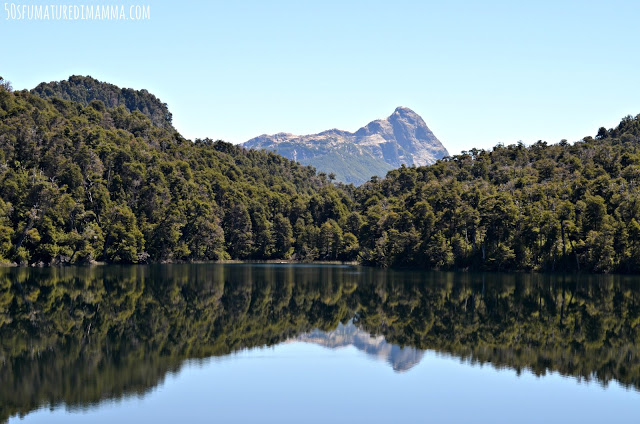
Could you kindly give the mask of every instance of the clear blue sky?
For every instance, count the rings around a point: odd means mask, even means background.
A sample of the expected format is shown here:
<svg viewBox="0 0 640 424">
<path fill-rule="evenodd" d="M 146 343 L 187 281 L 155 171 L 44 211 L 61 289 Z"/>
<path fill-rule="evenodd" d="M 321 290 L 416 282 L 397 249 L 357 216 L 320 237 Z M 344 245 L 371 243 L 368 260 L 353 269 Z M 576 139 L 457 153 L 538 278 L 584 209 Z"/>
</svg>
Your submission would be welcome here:
<svg viewBox="0 0 640 424">
<path fill-rule="evenodd" d="M 40 82 L 65 79 L 72 74 L 89 75 L 122 86 L 147 89 L 169 104 L 177 128 L 188 138 L 209 136 L 239 143 L 259 134 L 283 131 L 304 134 L 334 127 L 353 131 L 373 119 L 389 116 L 399 104 L 417 111 L 452 154 L 473 147 L 489 148 L 498 143 L 573 140 L 594 134 L 600 126 L 614 127 L 624 115 L 640 113 L 639 55 L 640 25 L 640 2 L 636 1 L 337 1 L 170 1 L 146 0 L 132 3 L 151 6 L 151 21 L 43 21 L 5 20 L 4 1 L 0 1 L 0 74 L 13 83 L 15 89 L 32 88 Z M 50 0 L 28 4 L 132 4 L 125 1 L 91 0 Z"/>
</svg>

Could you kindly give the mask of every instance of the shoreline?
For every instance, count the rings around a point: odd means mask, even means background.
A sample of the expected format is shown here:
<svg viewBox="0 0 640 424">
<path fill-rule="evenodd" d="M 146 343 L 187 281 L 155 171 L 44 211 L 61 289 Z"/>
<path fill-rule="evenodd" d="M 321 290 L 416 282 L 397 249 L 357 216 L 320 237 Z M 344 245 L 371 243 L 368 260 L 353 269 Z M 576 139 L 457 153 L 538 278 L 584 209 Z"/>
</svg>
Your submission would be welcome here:
<svg viewBox="0 0 640 424">
<path fill-rule="evenodd" d="M 53 268 L 76 267 L 113 266 L 140 266 L 159 265 L 182 264 L 274 264 L 325 265 L 335 265 L 368 266 L 360 264 L 356 261 L 309 261 L 273 259 L 267 260 L 230 260 L 208 261 L 162 261 L 142 263 L 112 263 L 101 261 L 96 261 L 85 263 L 43 264 L 45 263 L 36 264 L 22 265 L 15 263 L 0 263 L 0 268 Z M 374 269 L 379 267 L 370 266 Z"/>
<path fill-rule="evenodd" d="M 598 273 L 572 270 L 489 270 L 464 268 L 448 269 L 432 269 L 416 267 L 391 267 L 385 268 L 372 265 L 363 264 L 356 261 L 305 261 L 290 259 L 246 260 L 232 260 L 207 261 L 162 261 L 143 263 L 112 263 L 101 261 L 95 261 L 88 263 L 42 264 L 21 265 L 14 263 L 0 263 L 0 269 L 5 268 L 55 268 L 78 267 L 124 266 L 180 265 L 215 264 L 241 264 L 288 265 L 328 265 L 355 266 L 384 270 L 405 271 L 439 272 L 472 273 L 513 274 L 563 274 L 593 276 L 600 275 L 612 275 L 627 276 L 640 275 L 633 273 Z"/>
</svg>

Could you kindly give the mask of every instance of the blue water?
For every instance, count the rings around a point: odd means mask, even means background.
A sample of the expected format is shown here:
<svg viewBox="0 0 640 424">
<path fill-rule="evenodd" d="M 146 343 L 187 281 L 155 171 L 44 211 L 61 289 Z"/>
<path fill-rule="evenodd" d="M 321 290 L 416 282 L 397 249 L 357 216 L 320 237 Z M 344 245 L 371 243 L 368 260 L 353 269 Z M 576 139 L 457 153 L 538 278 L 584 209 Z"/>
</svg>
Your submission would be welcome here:
<svg viewBox="0 0 640 424">
<path fill-rule="evenodd" d="M 606 388 L 595 382 L 583 382 L 553 373 L 540 378 L 524 371 L 519 377 L 513 370 L 474 365 L 449 356 L 426 352 L 421 362 L 407 372 L 397 373 L 385 362 L 373 359 L 352 347 L 335 349 L 300 342 L 279 345 L 275 347 L 248 350 L 223 358 L 189 362 L 176 374 L 167 376 L 164 382 L 145 396 L 130 397 L 120 401 L 106 401 L 97 406 L 82 408 L 41 408 L 22 419 L 14 418 L 9 422 L 40 423 L 199 422 L 244 423 L 256 422 L 269 423 L 387 423 L 401 420 L 407 422 L 568 423 L 634 422 L 640 409 L 640 393 L 625 389 L 613 381 Z"/>
<path fill-rule="evenodd" d="M 598 423 L 637 422 L 640 412 L 640 361 L 638 357 L 640 310 L 640 281 L 635 277 L 600 276 L 596 277 L 393 272 L 349 267 L 234 265 L 181 266 L 44 270 L 0 270 L 0 421 L 32 423 L 198 423 L 383 423 L 406 422 L 462 423 Z"/>
</svg>

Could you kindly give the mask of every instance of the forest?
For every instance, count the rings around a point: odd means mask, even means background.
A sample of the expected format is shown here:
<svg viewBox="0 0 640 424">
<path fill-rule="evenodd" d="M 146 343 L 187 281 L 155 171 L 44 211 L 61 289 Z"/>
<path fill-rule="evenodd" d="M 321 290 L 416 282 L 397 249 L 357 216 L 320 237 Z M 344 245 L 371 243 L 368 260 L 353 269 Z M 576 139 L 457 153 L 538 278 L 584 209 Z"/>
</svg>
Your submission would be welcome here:
<svg viewBox="0 0 640 424">
<path fill-rule="evenodd" d="M 346 261 L 381 267 L 405 267 L 446 270 L 640 272 L 640 116 L 623 118 L 615 129 L 600 128 L 596 134 L 575 142 L 498 145 L 490 150 L 473 149 L 424 167 L 402 167 L 357 186 L 336 183 L 331 176 L 266 151 L 257 151 L 210 139 L 187 140 L 172 126 L 167 106 L 145 90 L 137 92 L 81 77 L 73 77 L 66 82 L 42 84 L 32 91 L 14 91 L 6 80 L 0 81 L 0 262 L 21 265 L 54 265 L 102 262 L 117 263 L 184 262 L 230 260 Z"/>
<path fill-rule="evenodd" d="M 0 422 L 15 414 L 24 414 L 43 405 L 77 407 L 144 393 L 162 382 L 167 373 L 178 371 L 185 360 L 225 355 L 242 349 L 275 345 L 317 328 L 328 332 L 349 321 L 371 334 L 384 336 L 389 343 L 431 350 L 468 362 L 541 375 L 552 372 L 605 385 L 614 380 L 625 387 L 640 390 L 640 292 L 635 276 L 417 272 L 348 267 L 217 264 L 166 264 L 145 266 L 17 268 L 0 269 L 0 400 Z"/>
</svg>

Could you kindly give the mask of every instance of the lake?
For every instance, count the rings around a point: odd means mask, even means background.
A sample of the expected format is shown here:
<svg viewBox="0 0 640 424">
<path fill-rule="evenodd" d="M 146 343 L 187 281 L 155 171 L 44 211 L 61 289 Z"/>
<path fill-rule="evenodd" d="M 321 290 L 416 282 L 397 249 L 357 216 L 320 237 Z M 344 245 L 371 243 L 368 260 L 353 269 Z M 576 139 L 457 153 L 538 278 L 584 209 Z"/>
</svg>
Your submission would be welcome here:
<svg viewBox="0 0 640 424">
<path fill-rule="evenodd" d="M 28 269 L 0 268 L 0 422 L 238 422 L 284 423 L 499 422 L 632 422 L 640 411 L 640 278 L 635 276 L 601 276 L 538 274 L 494 274 L 392 271 L 353 266 L 230 264 L 115 266 Z"/>
</svg>

